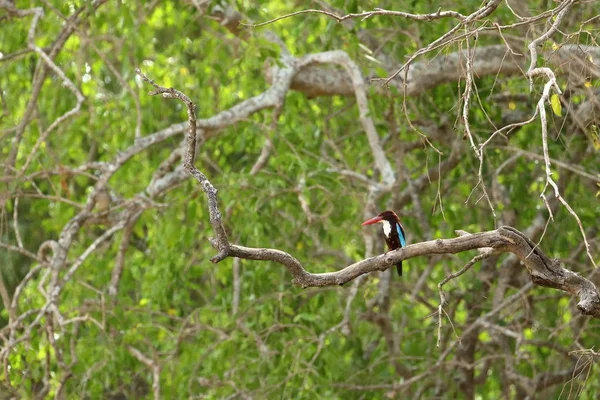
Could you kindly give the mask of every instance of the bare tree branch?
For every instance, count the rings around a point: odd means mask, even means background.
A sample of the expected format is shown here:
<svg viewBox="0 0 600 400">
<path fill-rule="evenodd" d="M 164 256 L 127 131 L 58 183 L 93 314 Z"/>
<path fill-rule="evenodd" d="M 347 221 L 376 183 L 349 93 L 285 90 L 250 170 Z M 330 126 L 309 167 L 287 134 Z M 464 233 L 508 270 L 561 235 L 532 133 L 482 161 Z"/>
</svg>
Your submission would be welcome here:
<svg viewBox="0 0 600 400">
<path fill-rule="evenodd" d="M 201 185 L 207 196 L 211 222 L 217 236 L 216 240 L 210 241 L 220 252 L 210 260 L 216 263 L 229 256 L 255 260 L 270 260 L 284 265 L 292 275 L 294 283 L 304 288 L 337 285 L 342 285 L 366 273 L 385 270 L 400 261 L 418 256 L 438 254 L 454 254 L 465 251 L 490 248 L 494 251 L 513 253 L 524 263 L 530 274 L 533 282 L 539 285 L 559 289 L 579 296 L 578 308 L 582 314 L 600 318 L 600 293 L 593 283 L 577 274 L 563 268 L 558 260 L 551 260 L 541 252 L 536 244 L 513 227 L 502 227 L 497 230 L 462 236 L 454 239 L 441 239 L 415 244 L 355 263 L 339 271 L 316 274 L 307 272 L 299 261 L 288 253 L 278 250 L 249 248 L 230 244 L 224 230 L 216 196 L 216 190 L 203 173 L 193 166 L 195 143 L 196 122 L 194 106 L 190 98 L 175 89 L 161 87 L 145 76 L 138 70 L 138 74 L 157 89 L 151 95 L 161 94 L 166 98 L 176 98 L 182 100 L 187 106 L 189 118 L 188 148 L 184 165 L 187 170 Z M 458 275 L 462 274 L 472 265 L 483 257 L 475 257 Z M 490 254 L 490 250 L 486 250 L 486 257 Z"/>
</svg>

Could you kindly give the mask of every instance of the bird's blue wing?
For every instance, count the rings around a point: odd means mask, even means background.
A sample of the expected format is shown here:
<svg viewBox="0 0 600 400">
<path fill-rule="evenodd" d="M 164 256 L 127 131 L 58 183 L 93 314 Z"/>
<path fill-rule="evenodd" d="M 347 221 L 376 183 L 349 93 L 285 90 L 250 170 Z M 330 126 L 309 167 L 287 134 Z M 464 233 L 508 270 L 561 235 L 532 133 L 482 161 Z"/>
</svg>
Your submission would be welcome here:
<svg viewBox="0 0 600 400">
<path fill-rule="evenodd" d="M 396 226 L 400 242 L 401 247 L 405 247 L 406 245 L 406 241 L 404 231 L 400 223 L 397 223 Z"/>
</svg>

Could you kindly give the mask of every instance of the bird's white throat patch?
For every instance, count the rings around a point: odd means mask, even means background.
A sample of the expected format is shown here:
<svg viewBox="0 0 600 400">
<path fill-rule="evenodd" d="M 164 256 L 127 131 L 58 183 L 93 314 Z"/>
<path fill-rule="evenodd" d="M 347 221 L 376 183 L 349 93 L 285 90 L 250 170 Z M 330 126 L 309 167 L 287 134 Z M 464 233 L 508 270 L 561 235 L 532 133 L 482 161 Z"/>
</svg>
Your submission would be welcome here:
<svg viewBox="0 0 600 400">
<path fill-rule="evenodd" d="M 382 220 L 381 222 L 383 225 L 383 231 L 385 236 L 389 238 L 391 233 L 391 224 L 386 220 Z"/>
</svg>

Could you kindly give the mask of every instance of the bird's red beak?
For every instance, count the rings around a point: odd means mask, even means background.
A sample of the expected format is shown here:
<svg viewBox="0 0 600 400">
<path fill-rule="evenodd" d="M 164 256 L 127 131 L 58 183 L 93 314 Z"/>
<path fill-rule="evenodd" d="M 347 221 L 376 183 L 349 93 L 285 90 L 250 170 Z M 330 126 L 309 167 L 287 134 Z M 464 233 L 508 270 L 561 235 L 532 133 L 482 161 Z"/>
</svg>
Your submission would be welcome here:
<svg viewBox="0 0 600 400">
<path fill-rule="evenodd" d="M 374 224 L 379 222 L 383 220 L 383 218 L 379 216 L 372 218 L 366 221 L 365 221 L 361 224 L 362 226 Z"/>
</svg>

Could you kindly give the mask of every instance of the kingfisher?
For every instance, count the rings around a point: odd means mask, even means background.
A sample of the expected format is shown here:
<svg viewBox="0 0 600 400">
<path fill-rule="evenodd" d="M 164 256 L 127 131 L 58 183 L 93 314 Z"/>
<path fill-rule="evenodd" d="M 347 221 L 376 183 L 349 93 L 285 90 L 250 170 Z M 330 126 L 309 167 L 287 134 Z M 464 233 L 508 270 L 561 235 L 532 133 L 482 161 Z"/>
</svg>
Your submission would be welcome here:
<svg viewBox="0 0 600 400">
<path fill-rule="evenodd" d="M 395 212 L 387 210 L 381 213 L 377 216 L 366 221 L 361 224 L 363 226 L 378 223 L 382 224 L 383 231 L 389 251 L 404 247 L 406 246 L 406 242 L 404 230 Z M 399 276 L 402 276 L 402 261 L 395 265 Z"/>
</svg>

